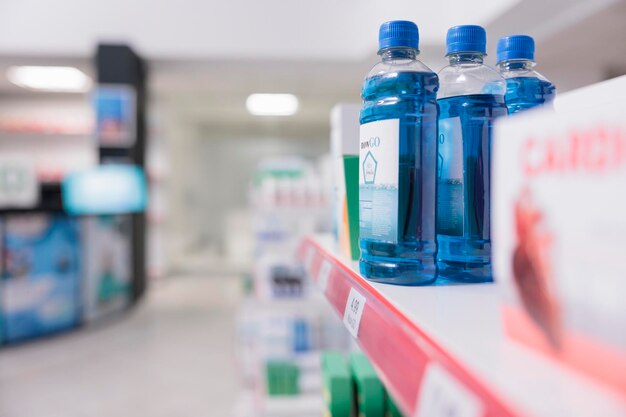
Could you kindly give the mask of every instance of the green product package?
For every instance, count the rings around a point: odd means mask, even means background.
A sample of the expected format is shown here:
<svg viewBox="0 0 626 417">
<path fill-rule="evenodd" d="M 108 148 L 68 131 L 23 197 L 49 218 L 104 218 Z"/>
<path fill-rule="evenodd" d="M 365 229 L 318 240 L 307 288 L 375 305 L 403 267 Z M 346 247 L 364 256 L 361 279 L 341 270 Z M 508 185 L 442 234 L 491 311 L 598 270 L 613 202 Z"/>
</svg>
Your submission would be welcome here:
<svg viewBox="0 0 626 417">
<path fill-rule="evenodd" d="M 386 394 L 386 417 L 403 417 L 402 413 L 397 406 L 396 402 L 395 401 L 390 395 L 387 391 Z"/>
<path fill-rule="evenodd" d="M 358 402 L 359 417 L 385 417 L 385 390 L 373 367 L 365 355 L 361 353 L 352 353 L 350 356 L 350 365 L 356 389 Z"/>
<path fill-rule="evenodd" d="M 325 413 L 325 417 L 350 417 L 352 412 L 353 407 L 352 403 L 353 397 L 353 391 L 352 380 L 348 366 L 343 354 L 336 352 L 323 352 L 321 359 L 322 365 L 323 395 L 326 408 Z"/>
<path fill-rule="evenodd" d="M 350 239 L 350 251 L 352 260 L 358 260 L 360 256 L 359 239 L 359 155 L 346 155 L 343 157 L 344 161 L 345 184 L 347 205 L 348 226 Z"/>
<path fill-rule="evenodd" d="M 273 360 L 266 363 L 266 374 L 267 392 L 269 396 L 284 395 L 297 395 L 299 392 L 298 382 L 299 376 L 299 369 L 297 365 L 289 361 L 283 361 Z"/>
</svg>

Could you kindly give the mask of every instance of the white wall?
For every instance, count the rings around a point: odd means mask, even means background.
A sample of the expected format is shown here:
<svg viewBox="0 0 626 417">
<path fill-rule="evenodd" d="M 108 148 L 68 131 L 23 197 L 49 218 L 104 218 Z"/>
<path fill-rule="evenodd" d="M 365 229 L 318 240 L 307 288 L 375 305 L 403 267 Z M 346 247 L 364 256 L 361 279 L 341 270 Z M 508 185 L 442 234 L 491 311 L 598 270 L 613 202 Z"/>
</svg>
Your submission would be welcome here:
<svg viewBox="0 0 626 417">
<path fill-rule="evenodd" d="M 248 187 L 259 162 L 266 157 L 285 155 L 297 155 L 315 159 L 327 152 L 328 139 L 324 137 L 312 138 L 263 137 L 247 136 L 213 136 L 205 130 L 199 130 L 184 145 L 180 143 L 176 159 L 172 162 L 173 179 L 176 183 L 174 199 L 178 208 L 170 220 L 176 223 L 176 230 L 181 234 L 181 251 L 194 251 L 209 246 L 221 248 L 227 216 L 230 211 L 248 207 Z"/>
<path fill-rule="evenodd" d="M 151 59 L 216 57 L 221 58 L 276 58 L 353 60 L 362 59 L 376 47 L 378 25 L 386 20 L 401 19 L 415 20 L 421 27 L 422 40 L 426 43 L 441 42 L 448 27 L 463 22 L 486 23 L 520 0 L 444 0 L 433 2 L 406 0 L 268 0 L 260 1 L 240 0 L 218 1 L 186 0 L 70 0 L 58 1 L 36 0 L 20 0 L 0 2 L 0 54 L 88 55 L 98 40 L 123 40 L 136 46 L 143 55 Z"/>
<path fill-rule="evenodd" d="M 495 50 L 495 44 L 500 36 L 519 33 L 527 33 L 536 39 L 536 51 L 537 69 L 556 84 L 558 91 L 563 92 L 584 86 L 626 73 L 626 0 L 551 0 L 547 2 L 542 0 L 526 0 L 515 5 L 487 26 L 490 48 Z M 495 56 L 491 56 L 489 62 L 493 62 Z"/>
</svg>

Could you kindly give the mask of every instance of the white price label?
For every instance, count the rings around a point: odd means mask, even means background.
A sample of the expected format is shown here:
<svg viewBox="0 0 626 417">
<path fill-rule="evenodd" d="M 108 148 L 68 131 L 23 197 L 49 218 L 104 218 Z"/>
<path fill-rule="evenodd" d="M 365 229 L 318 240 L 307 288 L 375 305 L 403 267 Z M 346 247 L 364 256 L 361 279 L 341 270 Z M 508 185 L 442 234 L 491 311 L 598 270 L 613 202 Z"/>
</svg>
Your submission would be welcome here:
<svg viewBox="0 0 626 417">
<path fill-rule="evenodd" d="M 39 198 L 39 186 L 36 175 L 35 167 L 32 159 L 27 156 L 19 155 L 3 155 L 0 158 L 0 207 L 4 207 L 8 206 L 15 207 L 22 207 L 26 208 L 35 206 Z"/>
<path fill-rule="evenodd" d="M 361 295 L 358 291 L 353 288 L 351 288 L 346 305 L 343 320 L 344 324 L 355 339 L 358 335 L 359 327 L 366 301 L 365 297 Z"/>
<path fill-rule="evenodd" d="M 474 394 L 439 365 L 435 364 L 429 364 L 426 370 L 421 384 L 415 417 L 480 417 L 483 413 L 483 407 L 481 402 Z"/>
<path fill-rule="evenodd" d="M 314 250 L 312 246 L 308 246 L 305 255 L 304 264 L 306 271 L 310 271 L 312 264 L 314 254 Z"/>
<path fill-rule="evenodd" d="M 318 285 L 323 293 L 324 292 L 325 292 L 328 285 L 329 278 L 331 270 L 331 264 L 328 260 L 324 260 L 320 268 L 318 276 Z"/>
</svg>

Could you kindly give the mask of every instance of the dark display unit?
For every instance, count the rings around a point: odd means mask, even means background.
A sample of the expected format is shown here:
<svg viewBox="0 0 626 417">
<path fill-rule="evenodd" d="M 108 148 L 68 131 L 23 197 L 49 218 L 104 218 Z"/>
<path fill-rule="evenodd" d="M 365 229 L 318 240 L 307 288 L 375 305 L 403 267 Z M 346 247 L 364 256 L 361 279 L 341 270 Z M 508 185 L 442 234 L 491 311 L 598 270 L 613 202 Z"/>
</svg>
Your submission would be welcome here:
<svg viewBox="0 0 626 417">
<path fill-rule="evenodd" d="M 32 207 L 15 207 L 8 205 L 0 206 L 0 291 L 0 344 L 19 342 L 70 329 L 135 303 L 146 290 L 145 244 L 146 238 L 146 212 L 75 214 L 68 206 L 62 182 L 44 182 L 39 184 L 39 199 Z M 97 48 L 94 61 L 96 77 L 92 94 L 92 102 L 97 121 L 94 134 L 99 164 L 130 164 L 145 172 L 146 116 L 146 71 L 144 62 L 129 46 L 101 44 Z M 72 272 L 78 293 L 74 302 L 75 319 L 71 322 L 38 323 L 36 309 L 45 307 L 36 303 L 32 306 L 34 313 L 11 311 L 10 316 L 5 313 L 4 305 L 15 304 L 14 295 L 21 296 L 28 293 L 27 285 L 35 285 L 43 278 L 42 269 L 54 271 L 59 277 L 52 286 L 67 280 L 65 276 Z M 126 298 L 130 302 L 111 304 L 112 300 L 121 289 L 114 284 L 110 274 L 119 273 L 120 261 L 126 268 L 130 293 Z M 31 245 L 27 235 L 30 226 L 23 227 L 25 219 L 39 219 L 38 224 L 45 224 Z M 85 297 L 89 284 L 103 305 L 94 307 L 89 311 Z M 106 277 L 95 284 L 92 278 L 94 271 Z M 84 268 L 88 255 L 96 267 L 89 269 Z M 48 254 L 54 254 L 55 261 L 49 266 Z M 77 252 L 73 258 L 68 255 L 74 246 Z M 63 300 L 69 306 L 71 296 Z M 108 95 L 108 100 L 102 100 L 102 94 Z M 77 271 L 67 268 L 77 265 Z M 112 243 L 119 251 L 111 250 Z M 65 293 L 73 289 L 64 288 Z M 47 302 L 60 302 L 56 299 Z"/>
<path fill-rule="evenodd" d="M 95 61 L 97 72 L 97 90 L 102 91 L 119 91 L 122 98 L 124 92 L 129 92 L 135 100 L 130 100 L 132 108 L 130 113 L 125 114 L 119 114 L 121 120 L 125 122 L 125 116 L 130 116 L 133 120 L 127 121 L 133 129 L 127 129 L 119 136 L 125 136 L 127 140 L 120 141 L 116 144 L 111 138 L 114 134 L 107 137 L 101 129 L 100 120 L 97 121 L 96 136 L 99 146 L 99 156 L 101 164 L 126 162 L 145 169 L 146 127 L 146 64 L 128 45 L 100 44 L 97 49 Z M 146 221 L 145 212 L 132 214 L 132 230 L 133 296 L 136 301 L 144 293 L 146 286 L 145 249 Z M 103 116 L 98 112 L 98 120 Z"/>
</svg>

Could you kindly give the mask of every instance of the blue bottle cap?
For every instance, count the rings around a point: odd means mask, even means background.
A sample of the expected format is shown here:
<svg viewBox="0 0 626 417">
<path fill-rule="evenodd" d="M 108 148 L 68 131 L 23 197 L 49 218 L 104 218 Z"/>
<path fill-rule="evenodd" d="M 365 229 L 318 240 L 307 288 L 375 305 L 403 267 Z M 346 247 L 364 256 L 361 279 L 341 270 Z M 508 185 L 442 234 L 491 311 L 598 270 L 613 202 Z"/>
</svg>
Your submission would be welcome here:
<svg viewBox="0 0 626 417">
<path fill-rule="evenodd" d="M 452 27 L 448 30 L 446 40 L 447 50 L 447 54 L 450 54 L 460 52 L 474 52 L 486 54 L 486 33 L 483 27 L 476 25 L 462 25 Z"/>
<path fill-rule="evenodd" d="M 386 48 L 395 47 L 406 47 L 418 49 L 419 45 L 419 33 L 417 25 L 410 21 L 395 20 L 383 23 L 380 27 L 379 32 L 379 51 Z"/>
<path fill-rule="evenodd" d="M 534 61 L 535 43 L 532 37 L 525 35 L 513 35 L 511 36 L 506 36 L 499 39 L 497 46 L 497 63 L 508 60 L 521 59 Z"/>
</svg>

